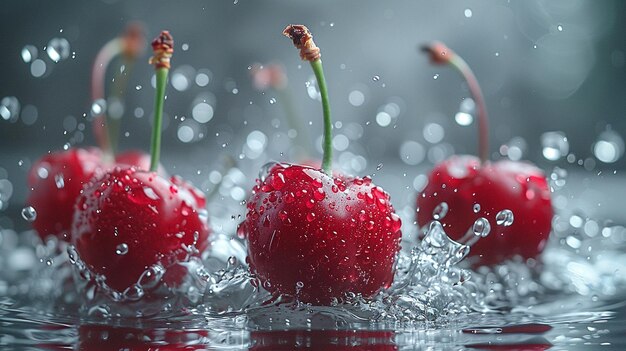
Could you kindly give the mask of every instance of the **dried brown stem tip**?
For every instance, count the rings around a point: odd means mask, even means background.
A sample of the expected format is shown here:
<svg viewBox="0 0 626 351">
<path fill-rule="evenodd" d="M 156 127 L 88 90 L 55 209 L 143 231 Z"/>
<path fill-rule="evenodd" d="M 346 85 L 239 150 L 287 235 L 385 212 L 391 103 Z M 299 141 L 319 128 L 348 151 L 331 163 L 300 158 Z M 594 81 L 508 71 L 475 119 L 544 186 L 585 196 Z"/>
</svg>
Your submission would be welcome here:
<svg viewBox="0 0 626 351">
<path fill-rule="evenodd" d="M 143 26 L 140 22 L 135 22 L 130 24 L 126 27 L 125 31 L 122 35 L 123 45 L 122 51 L 124 56 L 130 59 L 133 59 L 137 57 L 141 54 L 145 47 L 146 43 Z"/>
<path fill-rule="evenodd" d="M 296 48 L 300 49 L 300 56 L 302 60 L 306 60 L 312 62 L 320 59 L 321 55 L 319 49 L 314 42 L 311 34 L 307 27 L 303 25 L 288 25 L 283 32 L 283 34 L 292 40 Z"/>
<path fill-rule="evenodd" d="M 152 46 L 154 54 L 150 59 L 149 63 L 154 65 L 156 69 L 162 68 L 169 69 L 170 67 L 170 60 L 172 56 L 173 52 L 174 42 L 172 37 L 168 31 L 162 31 L 159 36 L 152 41 Z"/>
<path fill-rule="evenodd" d="M 433 42 L 422 46 L 421 50 L 429 55 L 432 63 L 439 64 L 447 64 L 452 57 L 454 56 L 454 52 L 444 44 L 440 42 Z"/>
</svg>

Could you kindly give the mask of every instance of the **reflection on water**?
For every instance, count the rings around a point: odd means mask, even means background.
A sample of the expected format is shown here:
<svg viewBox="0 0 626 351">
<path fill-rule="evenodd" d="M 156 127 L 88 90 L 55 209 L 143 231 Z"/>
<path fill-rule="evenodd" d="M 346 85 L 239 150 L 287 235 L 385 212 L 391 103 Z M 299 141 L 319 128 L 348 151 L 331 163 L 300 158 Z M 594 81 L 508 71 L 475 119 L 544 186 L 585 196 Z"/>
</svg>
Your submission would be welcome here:
<svg viewBox="0 0 626 351">
<path fill-rule="evenodd" d="M 623 336 L 626 331 L 624 316 L 626 312 L 623 302 L 618 305 L 600 305 L 584 302 L 578 297 L 562 303 L 562 308 L 548 307 L 554 312 L 548 316 L 514 313 L 510 314 L 485 314 L 471 313 L 455 317 L 442 324 L 423 323 L 420 327 L 406 328 L 392 324 L 370 325 L 355 324 L 348 328 L 326 330 L 308 329 L 251 330 L 238 326 L 230 317 L 218 320 L 197 315 L 190 318 L 154 321 L 121 320 L 92 322 L 80 322 L 22 309 L 13 309 L 9 306 L 14 302 L 3 299 L 0 311 L 0 345 L 4 349 L 57 350 L 65 349 L 90 350 L 288 350 L 296 348 L 315 350 L 437 350 L 441 349 L 524 350 L 543 350 L 550 349 L 583 350 L 596 349 L 603 345 L 607 349 L 619 349 L 626 344 Z M 572 305 L 588 312 L 571 312 Z"/>
</svg>

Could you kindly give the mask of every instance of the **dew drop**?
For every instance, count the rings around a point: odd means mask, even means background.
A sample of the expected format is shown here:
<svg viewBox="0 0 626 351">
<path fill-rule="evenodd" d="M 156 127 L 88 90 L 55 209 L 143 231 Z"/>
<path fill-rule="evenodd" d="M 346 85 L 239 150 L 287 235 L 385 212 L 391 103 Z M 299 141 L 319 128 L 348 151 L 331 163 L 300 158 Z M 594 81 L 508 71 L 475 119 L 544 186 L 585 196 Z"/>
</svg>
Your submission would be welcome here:
<svg viewBox="0 0 626 351">
<path fill-rule="evenodd" d="M 473 207 L 473 212 L 476 213 L 480 212 L 481 208 L 480 204 L 474 204 Z"/>
<path fill-rule="evenodd" d="M 117 246 L 115 251 L 117 255 L 126 255 L 128 252 L 128 245 L 125 243 L 124 243 L 117 245 Z"/>
<path fill-rule="evenodd" d="M 37 217 L 37 213 L 35 209 L 31 206 L 27 206 L 22 209 L 21 214 L 23 218 L 24 219 L 29 222 L 31 222 L 35 221 Z"/>
<path fill-rule="evenodd" d="M 499 211 L 496 216 L 496 224 L 498 225 L 505 226 L 509 226 L 513 224 L 514 219 L 514 215 L 512 211 L 507 209 L 506 209 Z"/>
<path fill-rule="evenodd" d="M 436 206 L 433 211 L 432 215 L 435 220 L 439 220 L 445 217 L 448 212 L 449 207 L 447 203 L 446 202 L 442 202 Z"/>
</svg>

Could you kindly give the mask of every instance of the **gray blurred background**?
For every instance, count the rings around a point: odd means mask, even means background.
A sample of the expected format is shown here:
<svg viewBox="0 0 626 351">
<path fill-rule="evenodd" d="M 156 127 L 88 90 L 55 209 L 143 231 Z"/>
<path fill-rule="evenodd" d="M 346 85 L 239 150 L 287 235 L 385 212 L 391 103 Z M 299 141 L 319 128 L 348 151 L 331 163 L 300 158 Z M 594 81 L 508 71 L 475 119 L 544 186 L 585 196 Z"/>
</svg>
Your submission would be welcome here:
<svg viewBox="0 0 626 351">
<path fill-rule="evenodd" d="M 127 22 L 143 21 L 149 39 L 163 29 L 170 29 L 176 43 L 165 108 L 167 119 L 164 134 L 163 164 L 173 173 L 181 173 L 209 192 L 225 173 L 224 154 L 236 158 L 241 172 L 234 175 L 237 191 L 227 190 L 221 196 L 238 200 L 244 196 L 259 167 L 269 159 L 294 160 L 296 156 L 284 117 L 284 97 L 271 90 L 260 92 L 252 87 L 249 68 L 255 63 L 281 62 L 287 70 L 291 98 L 307 131 L 318 144 L 321 131 L 321 108 L 309 66 L 300 60 L 292 44 L 280 34 L 287 23 L 308 24 L 322 52 L 335 123 L 336 160 L 344 171 L 365 175 L 374 173 L 400 203 L 409 203 L 431 165 L 454 153 L 476 153 L 476 127 L 470 103 L 461 104 L 470 95 L 457 73 L 448 67 L 433 67 L 417 50 L 418 44 L 437 39 L 446 43 L 467 60 L 481 82 L 490 113 L 492 158 L 528 159 L 550 172 L 557 165 L 589 182 L 587 175 L 604 176 L 595 182 L 618 181 L 621 193 L 625 192 L 620 171 L 626 166 L 623 155 L 626 130 L 626 2 L 581 0 L 459 1 L 116 1 L 5 1 L 0 9 L 0 34 L 3 56 L 0 75 L 0 209 L 13 218 L 20 212 L 26 192 L 25 176 L 31 164 L 43 153 L 65 147 L 94 145 L 90 124 L 90 69 L 96 54 L 102 45 L 122 32 Z M 129 73 L 120 147 L 149 149 L 150 120 L 153 112 L 152 67 L 147 64 L 148 49 Z M 120 63 L 113 64 L 107 77 L 110 82 Z"/>
</svg>

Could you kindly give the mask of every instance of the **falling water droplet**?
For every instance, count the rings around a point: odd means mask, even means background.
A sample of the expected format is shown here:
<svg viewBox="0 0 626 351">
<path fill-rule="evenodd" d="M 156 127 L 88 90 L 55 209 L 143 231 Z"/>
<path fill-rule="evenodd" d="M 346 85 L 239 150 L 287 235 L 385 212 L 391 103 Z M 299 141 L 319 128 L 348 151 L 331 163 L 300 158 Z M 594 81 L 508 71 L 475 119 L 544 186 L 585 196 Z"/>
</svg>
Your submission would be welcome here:
<svg viewBox="0 0 626 351">
<path fill-rule="evenodd" d="M 21 52 L 22 59 L 25 63 L 29 63 L 37 58 L 38 54 L 38 51 L 36 47 L 32 45 L 25 45 Z"/>
<path fill-rule="evenodd" d="M 550 179 L 552 187 L 556 190 L 557 190 L 565 186 L 566 182 L 567 174 L 567 170 L 559 167 L 555 167 L 550 175 Z"/>
<path fill-rule="evenodd" d="M 433 74 L 433 79 L 436 80 L 439 78 L 439 74 L 435 74 L 434 76 Z"/>
<path fill-rule="evenodd" d="M 374 81 L 378 81 L 380 80 L 380 76 L 376 75 L 372 77 L 373 82 Z"/>
<path fill-rule="evenodd" d="M 124 243 L 117 245 L 117 246 L 115 251 L 117 255 L 126 255 L 128 252 L 128 245 L 125 243 Z"/>
<path fill-rule="evenodd" d="M 378 170 L 382 169 L 383 165 L 383 163 L 379 163 L 376 168 L 376 171 L 380 171 Z"/>
<path fill-rule="evenodd" d="M 569 143 L 566 135 L 562 132 L 556 131 L 558 132 L 547 132 L 541 135 L 541 141 L 543 149 L 542 152 L 545 158 L 551 161 L 555 161 L 568 154 L 569 150 Z"/>
<path fill-rule="evenodd" d="M 507 209 L 506 209 L 499 211 L 496 216 L 496 224 L 502 226 L 509 226 L 513 224 L 514 219 L 514 215 L 512 211 Z"/>
<path fill-rule="evenodd" d="M 445 217 L 448 212 L 449 207 L 447 203 L 445 202 L 441 202 L 441 203 L 437 205 L 433 211 L 432 215 L 435 220 L 439 220 Z"/>
<path fill-rule="evenodd" d="M 473 231 L 476 236 L 485 237 L 489 234 L 491 229 L 489 221 L 483 217 L 481 217 L 476 220 L 473 225 L 472 229 Z"/>
<path fill-rule="evenodd" d="M 24 219 L 29 222 L 31 222 L 35 221 L 37 217 L 37 213 L 35 209 L 31 206 L 27 206 L 22 209 L 21 214 Z"/>
<path fill-rule="evenodd" d="M 92 117 L 98 116 L 106 111 L 106 101 L 103 99 L 98 99 L 93 102 L 93 103 L 91 107 L 91 111 L 90 112 Z"/>
<path fill-rule="evenodd" d="M 57 173 L 54 178 L 55 180 L 55 184 L 58 189 L 63 189 L 65 186 L 64 177 L 62 173 Z"/>
<path fill-rule="evenodd" d="M 70 45 L 66 38 L 52 38 L 49 42 L 46 48 L 46 51 L 50 59 L 56 63 L 69 57 L 70 53 Z"/>
</svg>

